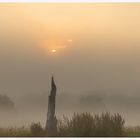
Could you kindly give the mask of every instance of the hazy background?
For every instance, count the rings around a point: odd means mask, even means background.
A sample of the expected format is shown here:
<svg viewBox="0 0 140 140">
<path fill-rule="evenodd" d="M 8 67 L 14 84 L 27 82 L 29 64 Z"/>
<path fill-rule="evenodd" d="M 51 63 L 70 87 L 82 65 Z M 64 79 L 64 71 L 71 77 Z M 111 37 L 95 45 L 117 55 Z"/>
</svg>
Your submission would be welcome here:
<svg viewBox="0 0 140 140">
<path fill-rule="evenodd" d="M 6 119 L 6 116 L 0 121 L 1 126 L 10 125 L 10 126 L 19 125 L 25 125 L 35 121 L 40 121 L 44 126 L 46 119 L 48 96 L 50 89 L 51 76 L 53 73 L 57 87 L 56 111 L 57 117 L 61 117 L 62 114 L 69 115 L 74 112 L 78 112 L 89 111 L 94 114 L 107 111 L 112 112 L 118 112 L 125 117 L 127 125 L 140 125 L 140 68 L 140 4 L 134 4 L 129 4 L 0 4 L 0 94 L 6 94 L 14 103 L 17 113 L 15 117 Z M 52 53 L 53 49 L 55 49 L 56 53 Z"/>
</svg>

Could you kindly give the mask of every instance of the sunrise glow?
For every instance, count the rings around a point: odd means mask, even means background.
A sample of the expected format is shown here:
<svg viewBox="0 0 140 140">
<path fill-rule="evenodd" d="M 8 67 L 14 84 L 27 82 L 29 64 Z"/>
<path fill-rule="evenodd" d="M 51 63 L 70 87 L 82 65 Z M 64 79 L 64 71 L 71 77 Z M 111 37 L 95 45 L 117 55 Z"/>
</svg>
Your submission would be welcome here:
<svg viewBox="0 0 140 140">
<path fill-rule="evenodd" d="M 52 49 L 52 53 L 56 53 L 56 50 L 54 49 Z"/>
<path fill-rule="evenodd" d="M 66 41 L 71 42 L 72 42 L 72 39 L 70 39 Z"/>
</svg>

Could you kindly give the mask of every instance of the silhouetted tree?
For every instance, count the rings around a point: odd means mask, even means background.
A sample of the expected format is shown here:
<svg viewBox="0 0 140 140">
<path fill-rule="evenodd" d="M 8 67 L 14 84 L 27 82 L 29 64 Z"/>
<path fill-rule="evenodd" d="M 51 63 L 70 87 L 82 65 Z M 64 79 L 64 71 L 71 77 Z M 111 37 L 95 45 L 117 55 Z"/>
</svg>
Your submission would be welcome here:
<svg viewBox="0 0 140 140">
<path fill-rule="evenodd" d="M 0 93 L 0 112 L 3 111 L 14 111 L 15 110 L 15 106 L 11 99 L 6 95 L 1 95 Z"/>
</svg>

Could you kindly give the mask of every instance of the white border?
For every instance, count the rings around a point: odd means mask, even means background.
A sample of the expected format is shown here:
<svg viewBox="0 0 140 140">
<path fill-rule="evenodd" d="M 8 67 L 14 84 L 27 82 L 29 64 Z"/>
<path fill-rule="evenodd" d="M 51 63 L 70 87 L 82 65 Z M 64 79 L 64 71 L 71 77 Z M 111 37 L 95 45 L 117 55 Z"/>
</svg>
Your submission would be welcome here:
<svg viewBox="0 0 140 140">
<path fill-rule="evenodd" d="M 119 2 L 126 3 L 140 3 L 140 0 L 0 0 L 0 3 L 121 3 Z M 4 138 L 0 137 L 0 139 L 5 140 L 13 139 L 13 140 L 17 139 L 16 140 L 20 139 L 25 140 L 36 140 L 34 139 L 41 140 L 50 140 L 67 139 L 74 140 L 72 139 L 78 140 L 76 139 L 83 140 L 87 139 L 88 138 L 77 138 L 79 137 L 73 138 L 67 138 L 69 137 L 65 138 L 61 137 L 57 138 L 46 138 L 48 137 L 40 138 L 35 137 L 33 138 L 29 137 L 25 138 L 27 137 L 23 138 L 25 137 L 21 138 L 16 138 L 12 137 L 8 138 Z M 119 139 L 117 140 L 132 139 L 137 139 L 139 140 L 140 138 L 129 138 L 131 137 L 125 138 L 95 138 L 97 137 L 93 138 L 95 137 L 91 138 L 89 137 L 88 139 L 99 140 L 106 140 L 111 139 L 109 140 L 114 140 Z"/>
</svg>

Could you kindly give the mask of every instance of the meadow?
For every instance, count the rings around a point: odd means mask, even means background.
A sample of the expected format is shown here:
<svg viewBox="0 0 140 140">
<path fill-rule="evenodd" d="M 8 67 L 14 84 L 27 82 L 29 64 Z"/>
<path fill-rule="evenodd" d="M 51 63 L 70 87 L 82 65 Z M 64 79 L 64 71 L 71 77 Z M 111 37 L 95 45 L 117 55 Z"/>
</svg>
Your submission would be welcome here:
<svg viewBox="0 0 140 140">
<path fill-rule="evenodd" d="M 140 128 L 139 126 L 133 127 L 129 127 L 125 126 L 125 121 L 122 117 L 122 116 L 117 113 L 116 114 L 104 113 L 100 114 L 102 115 L 94 115 L 94 116 L 89 113 L 74 113 L 72 117 L 71 118 L 64 116 L 63 115 L 63 119 L 58 119 L 57 122 L 57 132 L 51 135 L 48 134 L 41 125 L 40 122 L 35 123 L 31 123 L 28 128 L 23 126 L 19 128 L 15 127 L 4 128 L 0 128 L 0 137 L 139 137 L 140 135 Z"/>
</svg>

